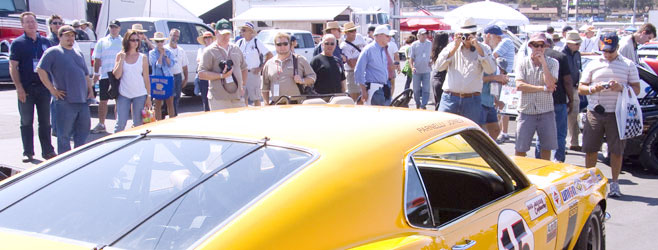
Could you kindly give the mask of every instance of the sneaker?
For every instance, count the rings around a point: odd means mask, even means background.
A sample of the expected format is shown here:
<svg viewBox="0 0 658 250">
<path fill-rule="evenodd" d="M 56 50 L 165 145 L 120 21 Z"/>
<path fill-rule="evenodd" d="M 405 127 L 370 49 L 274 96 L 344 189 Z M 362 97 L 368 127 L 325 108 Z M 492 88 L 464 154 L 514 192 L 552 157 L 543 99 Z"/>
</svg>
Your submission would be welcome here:
<svg viewBox="0 0 658 250">
<path fill-rule="evenodd" d="M 53 158 L 57 156 L 58 155 L 54 152 L 53 152 L 46 154 L 42 155 L 43 158 L 47 160 Z"/>
<path fill-rule="evenodd" d="M 509 139 L 509 135 L 507 134 L 500 134 L 496 140 L 496 143 L 501 144 L 502 144 L 508 141 Z"/>
<path fill-rule="evenodd" d="M 610 197 L 621 197 L 622 195 L 622 193 L 620 191 L 619 184 L 615 182 L 611 182 L 610 185 L 610 191 L 608 195 Z"/>
<path fill-rule="evenodd" d="M 573 145 L 575 146 L 570 146 L 569 149 L 573 151 L 582 151 L 582 147 L 581 146 L 577 146 Z"/>
<path fill-rule="evenodd" d="M 104 124 L 99 124 L 101 123 L 97 124 L 98 125 L 94 127 L 91 131 L 92 134 L 104 133 L 106 132 L 106 128 L 105 128 Z"/>
<path fill-rule="evenodd" d="M 31 155 L 23 155 L 22 162 L 27 163 L 27 162 L 31 162 L 33 160 L 33 156 Z"/>
</svg>

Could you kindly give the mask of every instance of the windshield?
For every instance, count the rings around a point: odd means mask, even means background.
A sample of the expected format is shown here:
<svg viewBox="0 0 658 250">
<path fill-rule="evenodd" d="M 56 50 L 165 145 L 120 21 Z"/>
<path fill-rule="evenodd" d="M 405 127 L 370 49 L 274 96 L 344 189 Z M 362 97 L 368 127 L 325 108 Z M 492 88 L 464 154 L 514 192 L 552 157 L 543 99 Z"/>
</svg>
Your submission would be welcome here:
<svg viewBox="0 0 658 250">
<path fill-rule="evenodd" d="M 377 14 L 378 24 L 388 24 L 388 15 L 385 13 L 379 13 Z"/>
<path fill-rule="evenodd" d="M 274 44 L 274 37 L 276 34 L 276 32 L 268 31 L 264 31 L 266 30 L 259 32 L 255 39 L 257 39 L 262 42 L 266 44 Z"/>
<path fill-rule="evenodd" d="M 23 0 L 0 0 L 0 11 L 5 12 L 14 13 L 18 13 L 17 8 L 16 10 L 17 4 L 20 8 L 20 6 L 24 5 L 25 1 Z"/>
<path fill-rule="evenodd" d="M 252 148 L 255 144 L 203 139 L 175 138 L 160 138 L 155 137 L 140 140 L 96 160 L 92 151 L 82 153 L 49 167 L 63 169 L 62 174 L 73 164 L 80 164 L 79 159 L 84 157 L 88 163 L 82 163 L 82 168 L 67 175 L 21 200 L 5 202 L 1 201 L 17 197 L 3 195 L 12 191 L 12 185 L 4 189 L 0 204 L 16 203 L 0 212 L 0 227 L 61 237 L 93 243 L 110 243 L 136 223 L 152 214 L 157 213 L 118 243 L 119 247 L 133 249 L 180 249 L 188 247 L 246 206 L 253 200 L 309 160 L 311 155 L 297 150 L 268 146 L 249 154 L 244 158 L 238 158 Z M 35 174 L 18 183 L 42 178 L 46 171 Z M 207 177 L 209 178 L 196 187 L 190 185 Z M 212 176 L 207 175 L 210 171 L 222 169 L 219 173 Z M 181 196 L 180 192 L 189 187 L 195 187 Z M 111 145 L 103 144 L 98 147 L 114 147 Z M 32 185 L 30 189 L 35 190 L 41 187 Z M 234 160 L 238 160 L 233 165 L 225 166 Z M 125 144 L 127 140 L 118 140 Z"/>
</svg>

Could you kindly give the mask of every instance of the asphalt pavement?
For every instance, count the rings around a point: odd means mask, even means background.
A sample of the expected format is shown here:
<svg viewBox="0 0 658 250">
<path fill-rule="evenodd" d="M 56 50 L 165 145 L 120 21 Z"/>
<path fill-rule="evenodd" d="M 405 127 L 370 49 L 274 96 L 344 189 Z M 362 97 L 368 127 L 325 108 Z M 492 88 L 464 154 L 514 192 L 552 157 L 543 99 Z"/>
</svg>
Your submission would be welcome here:
<svg viewBox="0 0 658 250">
<path fill-rule="evenodd" d="M 655 236 L 655 226 L 658 222 L 658 175 L 651 174 L 640 166 L 631 164 L 625 164 L 620 179 L 620 185 L 623 197 L 616 199 L 608 199 L 607 211 L 613 216 L 606 223 L 606 241 L 607 249 L 656 249 L 655 244 L 651 239 Z M 28 169 L 35 166 L 42 161 L 38 138 L 35 134 L 35 161 L 28 163 L 22 163 L 22 146 L 19 127 L 20 116 L 18 112 L 16 92 L 12 84 L 0 84 L 0 151 L 3 155 L 0 159 L 0 166 L 4 165 L 19 169 Z M 199 97 L 185 96 L 181 98 L 180 108 L 182 116 L 202 111 L 201 101 Z M 583 153 L 569 150 L 565 162 L 579 166 L 585 166 Z M 510 155 L 514 154 L 514 134 L 515 122 L 510 122 L 510 131 L 511 141 L 500 145 L 504 152 Z M 395 89 L 396 95 L 402 92 L 406 77 L 398 75 Z M 105 124 L 108 131 L 112 132 L 116 121 L 113 117 L 114 113 L 110 112 Z M 600 162 L 595 166 L 602 170 L 606 177 L 610 177 L 610 167 Z M 97 112 L 97 105 L 92 105 L 92 127 L 98 123 Z M 91 134 L 88 140 L 93 141 L 110 133 Z M 56 138 L 52 137 L 53 146 L 56 147 Z M 114 101 L 110 101 L 110 109 L 114 108 Z M 410 107 L 415 107 L 413 100 Z M 35 132 L 37 128 L 35 116 Z M 529 155 L 533 155 L 530 151 Z"/>
</svg>

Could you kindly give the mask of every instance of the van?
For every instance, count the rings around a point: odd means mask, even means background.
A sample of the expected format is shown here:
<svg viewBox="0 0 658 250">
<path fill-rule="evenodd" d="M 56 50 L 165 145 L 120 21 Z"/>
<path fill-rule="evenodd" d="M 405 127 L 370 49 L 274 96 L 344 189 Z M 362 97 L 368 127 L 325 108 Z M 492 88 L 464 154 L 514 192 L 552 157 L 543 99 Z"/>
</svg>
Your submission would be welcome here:
<svg viewBox="0 0 658 250">
<path fill-rule="evenodd" d="M 313 57 L 313 52 L 315 48 L 315 44 L 312 33 L 308 31 L 302 30 L 280 29 L 272 29 L 268 30 L 263 30 L 259 32 L 256 38 L 264 44 L 273 55 L 276 55 L 276 52 L 274 42 L 274 37 L 277 33 L 281 32 L 286 33 L 292 36 L 295 36 L 298 45 L 295 49 L 295 53 L 303 56 L 310 62 Z"/>
<path fill-rule="evenodd" d="M 166 37 L 169 37 L 169 31 L 174 28 L 180 30 L 180 36 L 178 44 L 184 49 L 188 59 L 188 83 L 183 90 L 184 95 L 193 95 L 194 85 L 194 78 L 197 72 L 197 64 L 196 60 L 197 56 L 197 52 L 199 48 L 203 48 L 204 46 L 198 43 L 196 38 L 202 35 L 206 31 L 214 33 L 214 31 L 208 26 L 200 22 L 179 19 L 165 18 L 143 17 L 134 17 L 130 18 L 121 18 L 117 19 L 120 23 L 121 29 L 120 34 L 123 36 L 132 25 L 137 23 L 141 24 L 144 30 L 148 31 L 144 33 L 148 38 L 152 38 L 155 32 L 160 32 L 164 33 Z M 107 35 L 107 29 L 104 35 Z"/>
</svg>

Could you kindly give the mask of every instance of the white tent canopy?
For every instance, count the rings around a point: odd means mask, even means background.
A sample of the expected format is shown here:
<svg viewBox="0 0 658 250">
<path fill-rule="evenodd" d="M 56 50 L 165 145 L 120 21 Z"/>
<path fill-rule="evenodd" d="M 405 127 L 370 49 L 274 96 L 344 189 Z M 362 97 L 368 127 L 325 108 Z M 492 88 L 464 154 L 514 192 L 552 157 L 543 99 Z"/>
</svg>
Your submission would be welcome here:
<svg viewBox="0 0 658 250">
<path fill-rule="evenodd" d="M 524 15 L 518 11 L 508 6 L 487 0 L 487 1 L 478 2 L 466 4 L 455 9 L 447 13 L 445 16 L 444 22 L 448 23 L 455 29 L 459 28 L 464 19 L 469 17 L 473 18 L 477 25 L 481 27 L 500 21 L 504 23 L 508 26 L 520 26 L 529 24 L 529 19 Z"/>
</svg>

